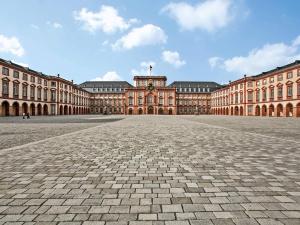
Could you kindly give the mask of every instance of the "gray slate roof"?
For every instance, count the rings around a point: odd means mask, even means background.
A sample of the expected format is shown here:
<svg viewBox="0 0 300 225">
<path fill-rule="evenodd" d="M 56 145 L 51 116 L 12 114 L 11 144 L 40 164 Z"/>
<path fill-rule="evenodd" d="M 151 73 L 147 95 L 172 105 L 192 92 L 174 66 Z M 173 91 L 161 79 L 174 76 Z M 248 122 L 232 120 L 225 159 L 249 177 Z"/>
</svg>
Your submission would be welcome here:
<svg viewBox="0 0 300 225">
<path fill-rule="evenodd" d="M 79 85 L 80 87 L 85 88 L 123 88 L 134 87 L 126 81 L 87 81 Z"/>
</svg>

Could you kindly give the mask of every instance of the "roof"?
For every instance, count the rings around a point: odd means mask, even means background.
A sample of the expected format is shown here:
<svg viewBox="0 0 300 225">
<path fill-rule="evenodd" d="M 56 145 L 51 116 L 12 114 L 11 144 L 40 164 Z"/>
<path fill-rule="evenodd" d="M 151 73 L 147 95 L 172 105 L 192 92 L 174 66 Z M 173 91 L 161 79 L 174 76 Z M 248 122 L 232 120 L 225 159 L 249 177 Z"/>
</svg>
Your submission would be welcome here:
<svg viewBox="0 0 300 225">
<path fill-rule="evenodd" d="M 167 80 L 167 77 L 165 76 L 134 76 L 134 80 L 137 79 L 160 79 Z"/>
<path fill-rule="evenodd" d="M 210 82 L 196 81 L 174 81 L 167 87 L 179 87 L 184 88 L 189 87 L 193 88 L 197 87 L 204 88 L 220 88 L 223 86 L 219 84 L 218 83 L 209 81 Z"/>
<path fill-rule="evenodd" d="M 126 81 L 87 81 L 79 85 L 80 87 L 85 88 L 115 88 L 115 87 L 119 88 L 119 87 L 123 88 L 134 87 Z"/>
</svg>

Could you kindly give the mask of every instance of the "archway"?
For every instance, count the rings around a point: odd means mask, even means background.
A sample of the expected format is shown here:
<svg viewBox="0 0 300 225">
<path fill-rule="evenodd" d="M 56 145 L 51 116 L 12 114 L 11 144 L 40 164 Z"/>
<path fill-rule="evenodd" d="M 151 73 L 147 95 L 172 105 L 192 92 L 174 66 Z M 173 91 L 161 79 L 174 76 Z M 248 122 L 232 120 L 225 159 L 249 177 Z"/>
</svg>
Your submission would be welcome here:
<svg viewBox="0 0 300 225">
<path fill-rule="evenodd" d="M 42 115 L 42 108 L 41 104 L 38 104 L 37 107 L 37 115 L 40 115 L 38 116 Z"/>
<path fill-rule="evenodd" d="M 43 107 L 43 115 L 48 115 L 48 106 L 45 104 Z"/>
<path fill-rule="evenodd" d="M 63 106 L 61 104 L 60 108 L 59 112 L 61 112 L 58 114 L 63 115 Z"/>
<path fill-rule="evenodd" d="M 241 105 L 240 110 L 240 116 L 243 116 L 244 114 L 243 107 Z"/>
<path fill-rule="evenodd" d="M 72 108 L 73 107 L 69 106 L 69 115 L 72 115 Z"/>
<path fill-rule="evenodd" d="M 269 107 L 269 115 L 270 117 L 274 116 L 275 109 L 273 104 L 272 103 Z"/>
<path fill-rule="evenodd" d="M 20 109 L 19 104 L 18 102 L 14 102 L 12 106 L 13 108 L 13 115 L 15 116 L 19 116 L 19 107 Z"/>
<path fill-rule="evenodd" d="M 134 114 L 133 113 L 133 112 L 132 108 L 129 108 L 128 113 L 130 115 Z"/>
<path fill-rule="evenodd" d="M 292 117 L 293 115 L 293 105 L 290 103 L 289 102 L 286 106 L 286 117 Z"/>
<path fill-rule="evenodd" d="M 159 108 L 158 110 L 158 114 L 162 115 L 163 113 L 164 115 L 163 108 Z"/>
<path fill-rule="evenodd" d="M 143 114 L 143 109 L 141 108 L 139 108 L 138 112 L 140 115 Z"/>
<path fill-rule="evenodd" d="M 148 109 L 148 114 L 154 114 L 154 111 L 153 106 L 149 106 Z"/>
<path fill-rule="evenodd" d="M 35 116 L 35 107 L 34 103 L 31 103 L 30 108 L 30 114 L 33 116 Z"/>
<path fill-rule="evenodd" d="M 171 107 L 168 111 L 170 116 L 171 115 L 173 114 L 173 111 Z"/>
<path fill-rule="evenodd" d="M 233 115 L 233 107 L 231 107 L 231 114 L 229 115 Z"/>
<path fill-rule="evenodd" d="M 75 107 L 73 107 L 73 113 L 75 116 L 76 112 Z"/>
<path fill-rule="evenodd" d="M 263 105 L 262 108 L 262 116 L 267 116 L 267 109 L 266 105 Z"/>
<path fill-rule="evenodd" d="M 229 108 L 226 108 L 226 115 L 229 115 Z"/>
<path fill-rule="evenodd" d="M 2 109 L 2 116 L 9 116 L 9 103 L 7 101 L 3 101 L 1 105 Z"/>
<path fill-rule="evenodd" d="M 23 103 L 22 106 L 22 113 L 23 113 L 27 114 L 28 112 L 28 107 L 27 103 Z"/>
<path fill-rule="evenodd" d="M 64 115 L 68 115 L 68 106 L 66 104 L 64 107 Z"/>
<path fill-rule="evenodd" d="M 235 106 L 234 115 L 237 115 L 235 116 L 239 115 L 239 110 L 238 106 Z"/>
<path fill-rule="evenodd" d="M 255 116 L 260 116 L 260 107 L 258 104 L 255 108 Z"/>
<path fill-rule="evenodd" d="M 278 104 L 277 107 L 277 114 L 276 112 L 277 116 L 278 117 L 284 116 L 283 115 L 283 108 L 282 104 Z"/>
<path fill-rule="evenodd" d="M 296 117 L 300 117 L 300 104 L 299 102 L 296 106 Z"/>
</svg>

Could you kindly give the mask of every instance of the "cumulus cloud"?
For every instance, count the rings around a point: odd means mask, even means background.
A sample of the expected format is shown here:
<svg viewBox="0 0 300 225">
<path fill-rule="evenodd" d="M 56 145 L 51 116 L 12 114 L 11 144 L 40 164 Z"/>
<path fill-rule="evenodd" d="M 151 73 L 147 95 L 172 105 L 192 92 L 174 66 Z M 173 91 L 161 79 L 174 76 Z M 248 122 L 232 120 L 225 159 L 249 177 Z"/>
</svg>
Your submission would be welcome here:
<svg viewBox="0 0 300 225">
<path fill-rule="evenodd" d="M 149 67 L 150 65 L 154 68 L 156 64 L 154 61 L 144 61 L 140 63 L 140 68 L 138 69 L 132 69 L 131 72 L 133 75 L 148 75 L 150 71 L 149 72 Z"/>
<path fill-rule="evenodd" d="M 83 8 L 79 11 L 74 11 L 74 19 L 83 23 L 83 27 L 84 29 L 89 31 L 90 32 L 94 32 L 98 30 L 100 30 L 108 34 L 114 33 L 117 31 L 122 31 L 126 30 L 133 24 L 138 22 L 138 20 L 134 18 L 127 21 L 119 15 L 118 10 L 111 6 L 104 5 L 103 4 L 98 12 L 92 12 L 85 8 Z"/>
<path fill-rule="evenodd" d="M 224 27 L 228 25 L 232 18 L 233 13 L 232 12 L 233 5 L 231 0 L 205 0 L 195 5 L 191 5 L 185 2 L 171 3 L 166 6 L 162 9 L 162 12 L 166 12 L 171 18 L 175 20 L 180 27 L 184 30 L 189 30 L 200 29 L 205 30 L 210 32 Z"/>
<path fill-rule="evenodd" d="M 227 59 L 223 60 L 218 57 L 213 57 L 209 59 L 209 62 L 212 67 L 219 67 L 229 72 L 232 72 L 244 74 L 257 74 L 271 69 L 275 67 L 290 63 L 296 60 L 300 60 L 300 48 L 299 50 L 300 43 L 300 39 L 298 36 L 290 45 L 288 44 L 282 43 L 266 44 L 260 48 L 254 49 L 249 52 L 247 56 L 237 56 Z"/>
<path fill-rule="evenodd" d="M 162 44 L 167 42 L 167 36 L 162 28 L 159 27 L 152 24 L 146 24 L 144 26 L 132 29 L 129 33 L 122 37 L 118 40 L 112 45 L 113 49 L 117 50 L 118 49 L 131 49 L 135 47 L 150 45 Z"/>
<path fill-rule="evenodd" d="M 91 81 L 120 81 L 121 79 L 121 78 L 116 71 L 110 71 L 106 73 L 102 76 L 97 77 Z"/>
<path fill-rule="evenodd" d="M 25 53 L 25 51 L 18 39 L 19 38 L 13 37 L 7 37 L 3 35 L 0 34 L 0 52 L 9 53 L 20 57 L 24 55 Z"/>
<path fill-rule="evenodd" d="M 166 50 L 168 51 L 163 51 L 162 54 L 162 59 L 166 62 L 174 66 L 174 67 L 178 68 L 186 64 L 186 62 L 185 61 L 181 59 L 180 54 L 176 51 L 170 51 Z"/>
<path fill-rule="evenodd" d="M 14 63 L 20 65 L 24 67 L 29 67 L 29 64 L 16 61 L 14 60 L 10 60 Z"/>
</svg>

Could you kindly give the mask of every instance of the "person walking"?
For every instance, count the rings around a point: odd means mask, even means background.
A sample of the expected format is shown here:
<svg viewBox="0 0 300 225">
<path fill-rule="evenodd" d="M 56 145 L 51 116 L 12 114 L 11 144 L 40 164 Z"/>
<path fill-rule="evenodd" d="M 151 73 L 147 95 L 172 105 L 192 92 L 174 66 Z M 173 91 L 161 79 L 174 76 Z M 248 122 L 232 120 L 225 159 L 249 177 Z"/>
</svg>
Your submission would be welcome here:
<svg viewBox="0 0 300 225">
<path fill-rule="evenodd" d="M 23 112 L 23 113 L 22 116 L 23 114 L 23 119 L 25 119 L 25 112 Z"/>
<path fill-rule="evenodd" d="M 30 119 L 30 115 L 31 114 L 27 113 L 27 119 Z"/>
</svg>

